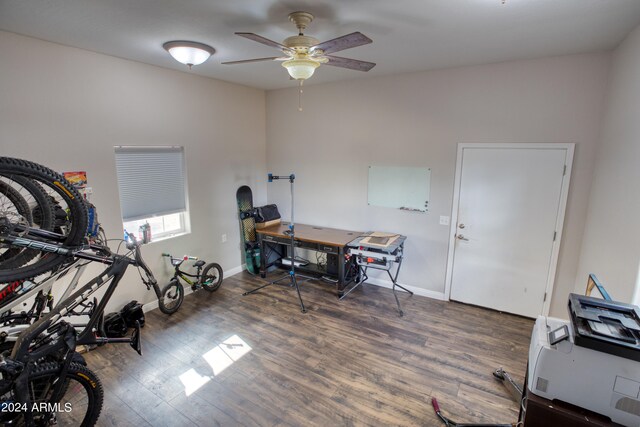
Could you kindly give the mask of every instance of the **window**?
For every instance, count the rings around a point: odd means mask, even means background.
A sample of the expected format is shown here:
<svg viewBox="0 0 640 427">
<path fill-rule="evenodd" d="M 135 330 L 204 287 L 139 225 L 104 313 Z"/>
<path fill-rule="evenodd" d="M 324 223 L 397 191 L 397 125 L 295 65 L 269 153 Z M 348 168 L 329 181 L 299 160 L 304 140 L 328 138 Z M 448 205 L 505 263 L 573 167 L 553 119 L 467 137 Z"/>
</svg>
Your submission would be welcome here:
<svg viewBox="0 0 640 427">
<path fill-rule="evenodd" d="M 186 195 L 186 174 L 184 164 L 184 152 L 182 147 L 115 147 L 115 154 L 123 224 L 123 229 L 139 238 L 143 237 L 139 233 L 140 227 L 148 223 L 151 228 L 151 236 L 153 241 L 181 234 L 188 233 L 188 215 Z"/>
</svg>

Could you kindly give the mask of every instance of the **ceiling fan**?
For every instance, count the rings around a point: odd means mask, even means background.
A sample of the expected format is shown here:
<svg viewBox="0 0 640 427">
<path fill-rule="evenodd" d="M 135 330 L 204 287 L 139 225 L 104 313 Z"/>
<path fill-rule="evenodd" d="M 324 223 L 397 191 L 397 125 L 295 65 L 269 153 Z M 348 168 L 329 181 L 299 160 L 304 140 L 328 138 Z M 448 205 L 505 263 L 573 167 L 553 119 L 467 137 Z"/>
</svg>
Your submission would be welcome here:
<svg viewBox="0 0 640 427">
<path fill-rule="evenodd" d="M 375 63 L 330 55 L 332 53 L 367 44 L 373 41 L 358 31 L 320 43 L 317 39 L 303 34 L 304 29 L 310 24 L 314 17 L 311 13 L 299 11 L 288 14 L 289 20 L 293 22 L 299 31 L 298 35 L 286 38 L 283 42 L 279 43 L 253 33 L 235 32 L 236 35 L 279 49 L 286 56 L 276 57 L 269 57 L 225 62 L 221 64 L 238 64 L 263 61 L 284 61 L 281 65 L 287 69 L 292 79 L 305 80 L 312 76 L 316 68 L 323 64 L 366 72 L 375 67 Z"/>
</svg>

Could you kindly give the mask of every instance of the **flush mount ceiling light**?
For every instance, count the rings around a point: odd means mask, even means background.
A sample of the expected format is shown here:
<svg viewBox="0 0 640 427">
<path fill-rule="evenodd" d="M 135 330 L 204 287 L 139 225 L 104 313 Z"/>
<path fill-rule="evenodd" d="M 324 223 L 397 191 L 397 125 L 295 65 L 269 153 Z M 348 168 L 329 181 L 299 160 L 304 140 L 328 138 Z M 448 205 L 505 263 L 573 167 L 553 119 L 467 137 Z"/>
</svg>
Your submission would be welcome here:
<svg viewBox="0 0 640 427">
<path fill-rule="evenodd" d="M 187 41 L 170 41 L 163 44 L 163 48 L 168 51 L 175 60 L 186 65 L 191 69 L 192 66 L 201 64 L 209 59 L 209 57 L 215 53 L 215 49 L 212 47 L 202 43 Z"/>
</svg>

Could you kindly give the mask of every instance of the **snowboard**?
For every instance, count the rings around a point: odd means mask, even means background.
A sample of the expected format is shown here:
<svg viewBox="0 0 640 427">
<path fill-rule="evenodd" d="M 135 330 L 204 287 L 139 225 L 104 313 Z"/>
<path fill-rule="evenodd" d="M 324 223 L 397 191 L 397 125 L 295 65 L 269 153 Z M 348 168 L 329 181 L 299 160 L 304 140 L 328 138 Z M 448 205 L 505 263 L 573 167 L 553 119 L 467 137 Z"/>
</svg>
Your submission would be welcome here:
<svg viewBox="0 0 640 427">
<path fill-rule="evenodd" d="M 251 187 L 246 186 L 241 186 L 237 191 L 236 195 L 241 229 L 241 235 L 243 252 L 247 270 L 250 273 L 256 275 L 260 273 L 260 248 L 257 238 L 255 222 L 255 214 L 253 204 Z"/>
</svg>

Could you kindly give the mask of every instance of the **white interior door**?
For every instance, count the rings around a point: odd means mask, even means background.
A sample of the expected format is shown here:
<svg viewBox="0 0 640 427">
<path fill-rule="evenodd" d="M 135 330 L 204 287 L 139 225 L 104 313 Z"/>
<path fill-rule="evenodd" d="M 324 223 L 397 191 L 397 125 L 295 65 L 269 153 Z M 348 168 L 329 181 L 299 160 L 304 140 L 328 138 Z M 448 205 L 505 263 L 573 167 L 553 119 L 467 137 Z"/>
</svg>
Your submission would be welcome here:
<svg viewBox="0 0 640 427">
<path fill-rule="evenodd" d="M 555 267 L 554 240 L 556 236 L 559 214 L 564 212 L 563 180 L 569 178 L 565 173 L 568 156 L 568 148 L 549 148 L 550 144 L 540 144 L 541 148 L 463 147 L 461 152 L 456 228 L 453 245 L 453 263 L 451 269 L 451 299 L 533 318 L 543 313 L 543 306 L 551 269 Z"/>
</svg>

